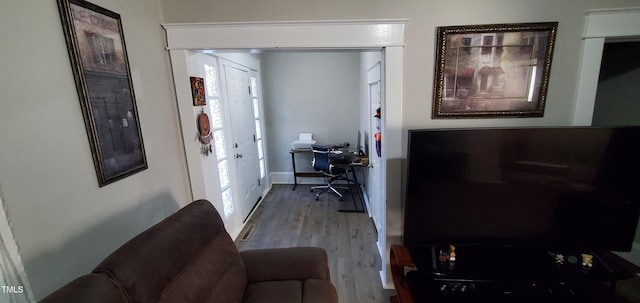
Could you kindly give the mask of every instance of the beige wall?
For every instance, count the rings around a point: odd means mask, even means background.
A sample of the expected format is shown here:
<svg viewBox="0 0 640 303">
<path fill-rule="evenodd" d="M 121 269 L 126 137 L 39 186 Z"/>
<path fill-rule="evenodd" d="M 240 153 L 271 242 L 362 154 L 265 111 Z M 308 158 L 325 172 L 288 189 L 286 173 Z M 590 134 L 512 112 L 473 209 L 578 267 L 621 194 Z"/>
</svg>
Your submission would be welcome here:
<svg viewBox="0 0 640 303">
<path fill-rule="evenodd" d="M 355 147 L 359 120 L 358 85 L 360 52 L 351 51 L 339 52 L 299 52 L 291 51 L 277 52 L 267 52 L 262 55 L 262 75 L 266 139 L 268 144 L 269 166 L 271 173 L 282 173 L 289 175 L 292 171 L 290 150 L 292 141 L 297 140 L 300 132 L 310 132 L 318 144 L 332 145 L 348 142 Z M 314 170 L 311 164 L 311 154 L 301 154 L 296 156 L 297 170 L 302 171 Z"/>
<path fill-rule="evenodd" d="M 156 0 L 91 0 L 96 4 L 121 14 L 149 169 L 99 189 L 69 61 L 56 0 L 10 0 L 0 4 L 0 145 L 0 180 L 7 209 L 33 291 L 38 299 L 80 275 L 89 271 L 110 252 L 137 233 L 170 214 L 189 201 L 190 193 L 178 125 L 174 93 L 161 22 L 160 3 Z"/>
<path fill-rule="evenodd" d="M 513 125 L 566 125 L 571 123 L 573 116 L 585 12 L 592 9 L 640 6 L 639 0 L 588 0 L 582 1 L 532 0 L 434 1 L 412 0 L 388 1 L 383 0 L 363 1 L 338 1 L 290 0 L 236 1 L 210 0 L 190 1 L 189 6 L 178 0 L 161 0 L 163 9 L 164 21 L 168 23 L 191 22 L 281 21 L 292 20 L 386 19 L 391 18 L 409 18 L 406 30 L 404 56 L 404 73 L 403 128 Z M 431 103 L 433 83 L 435 27 L 439 26 L 544 21 L 559 21 L 556 50 L 551 71 L 551 81 L 545 114 L 544 118 L 473 120 L 431 120 Z"/>
</svg>

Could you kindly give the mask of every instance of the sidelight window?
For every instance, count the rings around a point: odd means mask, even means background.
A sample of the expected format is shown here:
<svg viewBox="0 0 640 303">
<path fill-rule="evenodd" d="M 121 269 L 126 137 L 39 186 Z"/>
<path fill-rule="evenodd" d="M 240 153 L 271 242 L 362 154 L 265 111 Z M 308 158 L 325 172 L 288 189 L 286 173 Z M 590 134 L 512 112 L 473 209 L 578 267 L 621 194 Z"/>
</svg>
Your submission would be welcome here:
<svg viewBox="0 0 640 303">
<path fill-rule="evenodd" d="M 205 82 L 207 98 L 211 114 L 211 130 L 213 134 L 213 144 L 215 148 L 216 159 L 217 161 L 218 173 L 225 218 L 230 216 L 234 212 L 233 197 L 231 187 L 229 165 L 226 149 L 225 133 L 221 101 L 217 82 L 218 74 L 216 66 L 214 65 L 205 64 Z"/>
<path fill-rule="evenodd" d="M 255 123 L 256 137 L 256 141 L 258 153 L 258 157 L 260 170 L 260 178 L 264 178 L 266 175 L 266 169 L 264 148 L 263 139 L 262 124 L 260 112 L 258 90 L 257 85 L 258 87 L 257 79 L 254 75 L 250 77 L 251 85 L 251 94 L 253 105 L 254 119 Z"/>
</svg>

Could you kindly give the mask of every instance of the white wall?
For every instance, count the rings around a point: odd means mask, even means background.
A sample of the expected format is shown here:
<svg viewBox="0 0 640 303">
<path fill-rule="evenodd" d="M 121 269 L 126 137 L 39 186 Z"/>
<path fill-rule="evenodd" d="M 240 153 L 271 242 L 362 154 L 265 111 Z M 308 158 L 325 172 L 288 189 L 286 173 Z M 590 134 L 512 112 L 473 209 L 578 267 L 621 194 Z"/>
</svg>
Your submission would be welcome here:
<svg viewBox="0 0 640 303">
<path fill-rule="evenodd" d="M 359 108 L 360 112 L 359 127 L 362 136 L 361 141 L 363 152 L 368 153 L 372 162 L 375 151 L 375 144 L 374 135 L 376 130 L 371 128 L 371 123 L 373 119 L 371 112 L 371 105 L 369 87 L 370 82 L 369 75 L 369 70 L 372 69 L 381 73 L 380 68 L 382 64 L 382 50 L 362 52 L 360 56 L 360 82 L 359 86 L 360 94 L 360 101 Z M 371 169 L 361 170 L 363 176 L 359 180 L 363 186 L 367 197 L 371 197 L 371 190 L 369 187 Z M 370 200 L 368 206 L 369 214 L 373 216 L 376 221 L 375 214 L 372 212 Z M 382 223 L 376 222 L 377 227 Z M 376 68 L 373 66 L 379 66 Z"/>
<path fill-rule="evenodd" d="M 318 144 L 337 144 L 348 142 L 355 147 L 360 120 L 359 87 L 359 52 L 354 51 L 334 52 L 311 52 L 277 51 L 262 54 L 262 71 L 266 138 L 268 143 L 269 165 L 271 172 L 277 176 L 280 173 L 292 174 L 291 157 L 289 153 L 292 141 L 298 139 L 299 132 L 311 132 Z M 312 170 L 310 154 L 301 154 L 296 156 L 298 171 Z"/>
<path fill-rule="evenodd" d="M 189 202 L 190 195 L 173 91 L 167 53 L 164 49 L 164 34 L 161 27 L 161 12 L 158 0 L 91 0 L 96 4 L 121 14 L 143 137 L 147 153 L 148 169 L 99 189 L 74 82 L 56 1 L 24 0 L 20 1 L 3 1 L 0 5 L 0 124 L 0 179 L 8 214 L 35 297 L 39 299 L 78 276 L 88 272 L 109 253 L 131 237 Z"/>
<path fill-rule="evenodd" d="M 359 86 L 360 94 L 360 118 L 359 127 L 362 131 L 363 141 L 363 149 L 364 147 L 365 130 L 367 137 L 367 143 L 375 149 L 372 132 L 376 130 L 370 130 L 372 117 L 370 113 L 369 85 L 367 77 L 368 70 L 378 63 L 382 64 L 382 50 L 377 50 L 375 51 L 362 51 L 360 58 L 360 82 Z M 368 153 L 370 151 L 366 150 L 364 151 Z"/>
</svg>

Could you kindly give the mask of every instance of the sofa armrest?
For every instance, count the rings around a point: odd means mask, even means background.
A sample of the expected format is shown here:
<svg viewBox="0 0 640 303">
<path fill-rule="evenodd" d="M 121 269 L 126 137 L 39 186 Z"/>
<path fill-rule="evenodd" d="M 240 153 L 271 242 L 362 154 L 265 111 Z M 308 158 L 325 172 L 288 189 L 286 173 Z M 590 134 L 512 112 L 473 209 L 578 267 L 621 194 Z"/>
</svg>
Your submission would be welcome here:
<svg viewBox="0 0 640 303">
<path fill-rule="evenodd" d="M 258 249 L 242 251 L 240 252 L 247 271 L 247 282 L 252 283 L 265 281 L 288 280 L 295 280 L 318 279 L 330 281 L 330 277 L 328 263 L 328 258 L 325 250 L 317 247 L 292 247 L 290 248 Z"/>
</svg>

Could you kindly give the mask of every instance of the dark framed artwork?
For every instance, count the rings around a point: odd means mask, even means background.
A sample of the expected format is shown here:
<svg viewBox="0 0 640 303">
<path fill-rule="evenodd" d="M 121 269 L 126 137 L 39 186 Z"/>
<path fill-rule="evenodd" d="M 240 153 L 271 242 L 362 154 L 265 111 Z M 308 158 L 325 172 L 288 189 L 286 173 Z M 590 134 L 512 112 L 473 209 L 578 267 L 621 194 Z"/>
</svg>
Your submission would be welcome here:
<svg viewBox="0 0 640 303">
<path fill-rule="evenodd" d="M 558 22 L 546 22 L 544 23 L 525 23 L 438 27 L 434 86 L 432 119 L 448 118 L 487 118 L 510 117 L 543 117 Z"/>
<path fill-rule="evenodd" d="M 121 21 L 119 14 L 82 0 L 58 0 L 58 4 L 72 69 L 89 140 L 100 187 L 148 168 L 141 132 Z"/>
<path fill-rule="evenodd" d="M 190 77 L 191 89 L 192 92 L 193 106 L 202 106 L 206 105 L 204 86 L 204 79 L 199 77 Z"/>
</svg>

